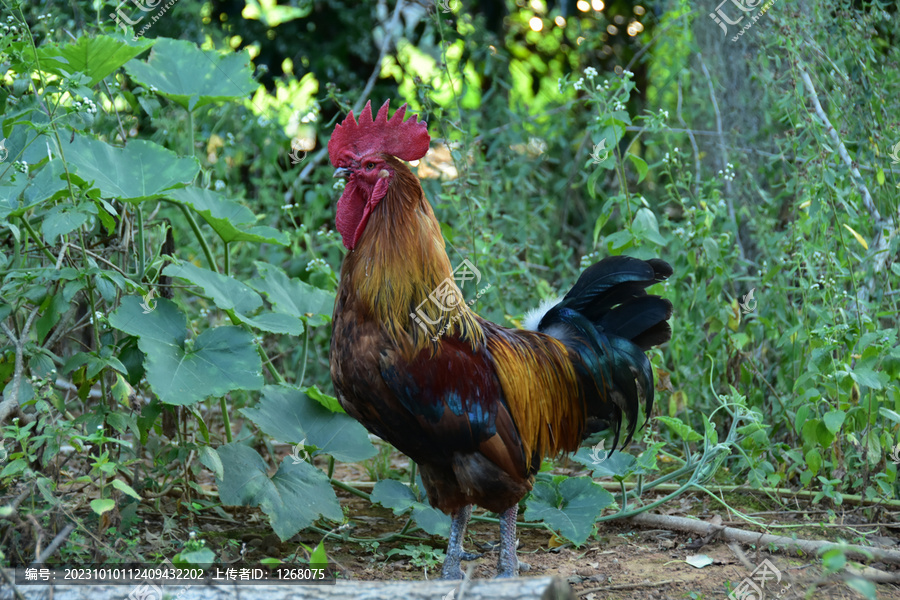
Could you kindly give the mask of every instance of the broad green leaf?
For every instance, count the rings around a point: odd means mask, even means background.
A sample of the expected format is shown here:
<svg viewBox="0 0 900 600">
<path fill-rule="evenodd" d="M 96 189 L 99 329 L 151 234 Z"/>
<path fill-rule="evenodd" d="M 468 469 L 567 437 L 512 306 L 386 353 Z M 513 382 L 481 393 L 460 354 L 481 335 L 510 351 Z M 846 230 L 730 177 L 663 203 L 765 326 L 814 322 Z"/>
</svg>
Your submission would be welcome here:
<svg viewBox="0 0 900 600">
<path fill-rule="evenodd" d="M 165 190 L 189 184 L 199 171 L 199 164 L 195 158 L 180 158 L 174 153 L 153 142 L 142 140 L 132 140 L 125 148 L 118 148 L 83 135 L 75 135 L 73 142 L 64 141 L 66 157 L 70 165 L 74 165 L 78 176 L 98 188 L 104 197 L 112 197 L 135 203 L 161 196 Z"/>
<path fill-rule="evenodd" d="M 265 294 L 277 311 L 292 315 L 298 318 L 316 316 L 320 316 L 312 323 L 327 322 L 334 310 L 334 296 L 326 291 L 312 286 L 298 279 L 289 278 L 280 268 L 261 262 L 255 262 L 260 277 L 248 281 L 249 285 L 260 293 Z"/>
<path fill-rule="evenodd" d="M 142 500 L 142 498 L 133 488 L 123 481 L 119 479 L 113 479 L 111 483 L 114 488 L 124 493 L 129 496 L 138 500 Z"/>
<path fill-rule="evenodd" d="M 593 470 L 593 476 L 601 478 L 606 477 L 613 477 L 619 479 L 623 479 L 630 475 L 639 471 L 642 472 L 637 466 L 635 457 L 630 454 L 615 451 L 603 457 L 600 452 L 596 455 L 603 460 L 596 460 L 592 454 L 592 449 L 582 447 L 575 454 L 571 455 L 574 460 Z"/>
<path fill-rule="evenodd" d="M 400 515 L 411 509 L 413 518 L 420 527 L 430 535 L 449 536 L 450 520 L 449 516 L 418 500 L 409 488 L 396 480 L 381 480 L 374 486 L 371 496 L 371 500 L 393 510 L 395 515 Z"/>
<path fill-rule="evenodd" d="M 827 413 L 823 416 L 823 421 L 828 430 L 833 434 L 836 434 L 841 428 L 844 422 L 846 414 L 843 410 L 835 410 Z"/>
<path fill-rule="evenodd" d="M 242 322 L 254 328 L 264 331 L 279 334 L 295 336 L 303 335 L 304 327 L 303 321 L 293 316 L 282 313 L 270 312 L 265 312 L 252 317 L 248 317 L 238 313 L 237 317 Z"/>
<path fill-rule="evenodd" d="M 66 190 L 66 183 L 63 177 L 65 170 L 62 160 L 57 158 L 49 162 L 34 175 L 28 186 L 24 191 L 24 204 L 27 206 L 33 206 L 43 201 L 57 196 L 59 192 Z"/>
<path fill-rule="evenodd" d="M 649 170 L 647 163 L 641 158 L 633 154 L 629 153 L 626 156 L 634 165 L 638 173 L 638 183 L 640 183 L 646 176 Z"/>
<path fill-rule="evenodd" d="M 633 223 L 633 229 L 636 235 L 641 238 L 662 246 L 666 244 L 665 240 L 660 234 L 657 219 L 653 212 L 648 207 L 641 207 L 636 212 Z"/>
<path fill-rule="evenodd" d="M 694 441 L 699 441 L 704 438 L 696 432 L 688 425 L 676 417 L 657 416 L 656 420 L 660 421 L 674 431 L 681 439 L 689 442 Z"/>
<path fill-rule="evenodd" d="M 193 551 L 181 551 L 173 561 L 176 566 L 189 565 L 199 566 L 203 568 L 208 568 L 215 560 L 216 555 L 210 548 L 201 548 Z"/>
<path fill-rule="evenodd" d="M 89 80 L 81 82 L 87 87 L 92 87 L 120 67 L 152 46 L 155 41 L 141 38 L 133 42 L 127 38 L 117 39 L 106 35 L 92 36 L 83 35 L 78 37 L 75 42 L 62 45 L 55 43 L 44 44 L 37 49 L 41 69 L 64 77 L 70 77 L 76 74 L 84 74 Z"/>
<path fill-rule="evenodd" d="M 201 287 L 206 295 L 210 297 L 219 309 L 226 310 L 234 310 L 241 314 L 250 313 L 261 307 L 263 303 L 261 297 L 256 292 L 246 285 L 232 278 L 192 264 L 188 262 L 183 262 L 179 264 L 170 264 L 165 268 L 164 273 L 169 276 L 181 278 Z"/>
<path fill-rule="evenodd" d="M 201 463 L 209 469 L 216 477 L 220 479 L 223 477 L 224 469 L 223 465 L 218 453 L 209 446 L 202 446 L 200 450 L 199 457 Z"/>
<path fill-rule="evenodd" d="M 343 408 L 335 397 L 324 393 L 315 386 L 309 386 L 303 390 L 310 398 L 318 402 L 327 409 L 332 412 L 345 412 Z"/>
<path fill-rule="evenodd" d="M 237 327 L 225 326 L 206 330 L 197 337 L 192 348 L 186 347 L 185 339 L 188 335 L 185 316 L 178 311 L 174 303 L 165 299 L 159 299 L 154 310 L 145 314 L 139 297 L 130 296 L 123 299 L 120 306 L 109 318 L 110 325 L 139 339 L 138 346 L 145 355 L 146 378 L 162 401 L 170 404 L 189 405 L 211 396 L 219 397 L 235 389 L 255 390 L 262 386 L 261 361 L 253 343 L 251 334 Z"/>
<path fill-rule="evenodd" d="M 806 452 L 805 459 L 806 463 L 813 475 L 816 475 L 820 470 L 823 461 L 821 451 L 817 448 L 813 448 Z"/>
<path fill-rule="evenodd" d="M 41 224 L 42 233 L 45 241 L 50 245 L 55 245 L 57 238 L 67 234 L 81 227 L 88 219 L 90 215 L 76 208 L 71 208 L 64 206 L 55 206 L 46 212 Z M 96 207 L 91 206 L 96 212 Z"/>
<path fill-rule="evenodd" d="M 223 477 L 217 479 L 220 498 L 225 505 L 260 506 L 264 513 L 268 515 L 274 531 L 283 541 L 312 524 L 320 515 L 337 522 L 343 519 L 342 510 L 328 479 L 322 471 L 304 461 L 295 464 L 291 461 L 282 461 L 277 473 L 270 479 L 267 474 L 268 466 L 256 451 L 240 443 L 232 443 L 221 446 L 217 449 L 223 468 Z"/>
<path fill-rule="evenodd" d="M 612 495 L 587 477 L 566 478 L 557 485 L 539 480 L 526 500 L 525 521 L 542 521 L 567 539 L 579 546 L 585 542 L 592 532 L 595 521 L 602 513 L 603 509 L 613 503 Z"/>
<path fill-rule="evenodd" d="M 111 499 L 95 499 L 90 502 L 91 509 L 97 514 L 100 515 L 111 510 L 115 507 L 115 502 Z"/>
<path fill-rule="evenodd" d="M 253 421 L 268 435 L 279 441 L 293 444 L 305 439 L 307 444 L 319 448 L 314 454 L 331 454 L 335 459 L 347 462 L 355 462 L 375 456 L 376 451 L 369 440 L 365 428 L 358 422 L 346 414 L 332 412 L 307 396 L 297 388 L 285 385 L 271 385 L 263 388 L 261 399 L 256 407 L 241 409 L 242 413 Z"/>
<path fill-rule="evenodd" d="M 195 187 L 187 187 L 173 191 L 170 195 L 171 199 L 192 208 L 200 214 L 224 242 L 244 241 L 288 245 L 289 241 L 287 234 L 267 226 L 255 226 L 256 218 L 250 209 L 236 202 L 229 200 L 217 192 Z"/>
<path fill-rule="evenodd" d="M 881 389 L 887 381 L 886 373 L 876 372 L 867 367 L 857 365 L 850 374 L 853 379 L 860 385 L 875 389 Z"/>
<path fill-rule="evenodd" d="M 158 37 L 147 62 L 132 61 L 125 67 L 130 76 L 154 91 L 176 102 L 186 109 L 193 110 L 210 103 L 247 97 L 257 89 L 258 85 L 253 79 L 250 61 L 245 52 L 223 54 L 215 50 L 202 50 L 193 42 Z"/>
</svg>

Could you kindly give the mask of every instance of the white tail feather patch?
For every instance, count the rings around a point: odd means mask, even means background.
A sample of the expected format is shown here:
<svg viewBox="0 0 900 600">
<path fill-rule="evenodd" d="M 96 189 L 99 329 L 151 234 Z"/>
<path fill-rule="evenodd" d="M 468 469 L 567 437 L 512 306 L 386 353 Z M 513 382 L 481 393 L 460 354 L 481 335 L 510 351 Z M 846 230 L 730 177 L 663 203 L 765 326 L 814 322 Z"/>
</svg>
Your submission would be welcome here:
<svg viewBox="0 0 900 600">
<path fill-rule="evenodd" d="M 548 311 L 562 300 L 562 297 L 558 297 L 547 299 L 542 301 L 539 306 L 528 311 L 522 321 L 523 328 L 528 330 L 537 331 L 541 320 Z"/>
</svg>

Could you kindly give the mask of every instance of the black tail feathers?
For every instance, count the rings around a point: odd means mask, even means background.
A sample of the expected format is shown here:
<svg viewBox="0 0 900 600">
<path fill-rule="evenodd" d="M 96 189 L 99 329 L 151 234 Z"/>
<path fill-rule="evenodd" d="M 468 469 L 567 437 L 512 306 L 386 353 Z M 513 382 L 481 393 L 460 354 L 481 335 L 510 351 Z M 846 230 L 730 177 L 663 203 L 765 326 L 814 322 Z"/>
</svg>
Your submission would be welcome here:
<svg viewBox="0 0 900 600">
<path fill-rule="evenodd" d="M 645 289 L 668 278 L 673 272 L 669 264 L 659 259 L 643 260 L 625 256 L 607 257 L 586 269 L 564 299 L 545 314 L 538 325 L 538 330 L 561 340 L 581 358 L 577 367 L 581 376 L 588 418 L 606 421 L 615 429 L 614 449 L 618 443 L 623 412 L 629 422 L 624 446 L 632 439 L 636 427 L 641 398 L 645 400 L 645 413 L 649 418 L 654 398 L 653 374 L 650 362 L 644 352 L 653 346 L 664 343 L 672 337 L 668 320 L 672 313 L 672 305 L 668 300 L 646 293 Z"/>
</svg>

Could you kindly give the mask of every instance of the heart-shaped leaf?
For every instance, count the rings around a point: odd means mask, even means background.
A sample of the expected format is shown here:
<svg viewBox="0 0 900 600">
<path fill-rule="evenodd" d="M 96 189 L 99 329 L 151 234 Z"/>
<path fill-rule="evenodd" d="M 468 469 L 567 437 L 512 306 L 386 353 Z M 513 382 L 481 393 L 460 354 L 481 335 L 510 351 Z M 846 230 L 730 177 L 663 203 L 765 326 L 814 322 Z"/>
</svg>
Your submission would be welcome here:
<svg viewBox="0 0 900 600">
<path fill-rule="evenodd" d="M 524 518 L 529 521 L 543 521 L 557 532 L 577 545 L 583 544 L 591 533 L 595 522 L 605 508 L 614 502 L 612 495 L 587 477 L 567 478 L 558 484 L 541 481 L 536 482 L 532 491 L 527 498 Z"/>
<path fill-rule="evenodd" d="M 118 39 L 104 35 L 97 36 L 79 36 L 74 42 L 63 45 L 51 43 L 40 46 L 37 50 L 41 69 L 64 77 L 70 77 L 77 73 L 87 76 L 88 81 L 81 81 L 87 87 L 92 87 L 114 71 L 152 46 L 155 41 L 143 38 L 133 41 L 126 38 Z"/>
<path fill-rule="evenodd" d="M 282 540 L 286 540 L 311 524 L 321 516 L 340 522 L 343 517 L 342 510 L 325 474 L 320 470 L 306 462 L 283 461 L 276 474 L 270 480 L 266 463 L 255 450 L 239 443 L 232 443 L 221 446 L 217 450 L 223 469 L 223 477 L 217 479 L 220 498 L 224 504 L 236 506 L 260 506 L 264 513 L 268 515 L 274 531 Z"/>
<path fill-rule="evenodd" d="M 217 192 L 194 187 L 188 187 L 176 190 L 170 194 L 171 199 L 192 208 L 200 214 L 224 242 L 245 241 L 263 243 L 273 243 L 287 246 L 290 238 L 284 233 L 268 226 L 255 226 L 256 218 L 250 209 L 236 202 L 229 200 Z"/>
<path fill-rule="evenodd" d="M 171 404 L 190 405 L 210 396 L 218 397 L 237 389 L 254 390 L 262 387 L 261 361 L 252 341 L 252 334 L 239 328 L 227 326 L 206 330 L 197 337 L 191 349 L 185 345 L 187 334 L 185 317 L 170 300 L 160 299 L 149 313 L 141 306 L 139 298 L 131 296 L 123 299 L 120 306 L 109 318 L 110 324 L 121 331 L 139 337 L 138 346 L 145 355 L 146 378 L 161 401 Z"/>
<path fill-rule="evenodd" d="M 63 142 L 68 163 L 74 165 L 78 176 L 98 188 L 104 197 L 111 197 L 135 203 L 158 197 L 166 190 L 188 184 L 193 180 L 199 169 L 199 164 L 195 158 L 180 158 L 174 153 L 153 142 L 142 140 L 132 140 L 125 148 L 118 148 L 83 135 L 76 135 L 71 143 Z"/>
<path fill-rule="evenodd" d="M 193 42 L 158 37 L 147 62 L 133 61 L 126 65 L 126 70 L 131 77 L 158 93 L 169 98 L 190 111 L 210 103 L 238 98 L 249 97 L 259 86 L 253 79 L 249 59 L 245 52 L 226 54 L 213 50 L 202 50 Z"/>
<path fill-rule="evenodd" d="M 240 411 L 259 426 L 265 433 L 282 442 L 295 443 L 305 439 L 305 444 L 319 448 L 313 454 L 331 454 L 335 459 L 347 462 L 360 461 L 374 456 L 376 452 L 364 427 L 351 417 L 343 413 L 332 412 L 307 396 L 297 388 L 285 385 L 265 386 L 258 405 L 253 408 L 245 408 Z"/>
</svg>

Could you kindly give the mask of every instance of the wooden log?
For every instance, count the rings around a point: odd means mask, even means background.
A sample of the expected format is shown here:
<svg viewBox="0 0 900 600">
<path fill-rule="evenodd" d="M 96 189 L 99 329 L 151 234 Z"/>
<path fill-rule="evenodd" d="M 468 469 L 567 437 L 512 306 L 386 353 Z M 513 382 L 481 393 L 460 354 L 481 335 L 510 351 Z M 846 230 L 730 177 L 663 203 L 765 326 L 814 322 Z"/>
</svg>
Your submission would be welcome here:
<svg viewBox="0 0 900 600">
<path fill-rule="evenodd" d="M 137 600 L 160 600 L 165 597 L 175 600 L 393 600 L 400 598 L 414 600 L 575 600 L 575 596 L 568 584 L 558 577 L 537 577 L 532 578 L 469 580 L 462 587 L 462 582 L 440 581 L 379 581 L 341 580 L 333 585 L 238 585 L 227 584 L 186 586 L 170 585 L 159 587 L 160 593 L 131 593 L 139 586 L 87 585 L 58 585 L 50 586 L 18 586 L 17 592 L 27 600 L 120 600 L 131 597 Z M 0 600 L 15 599 L 11 589 L 0 590 Z"/>
</svg>

